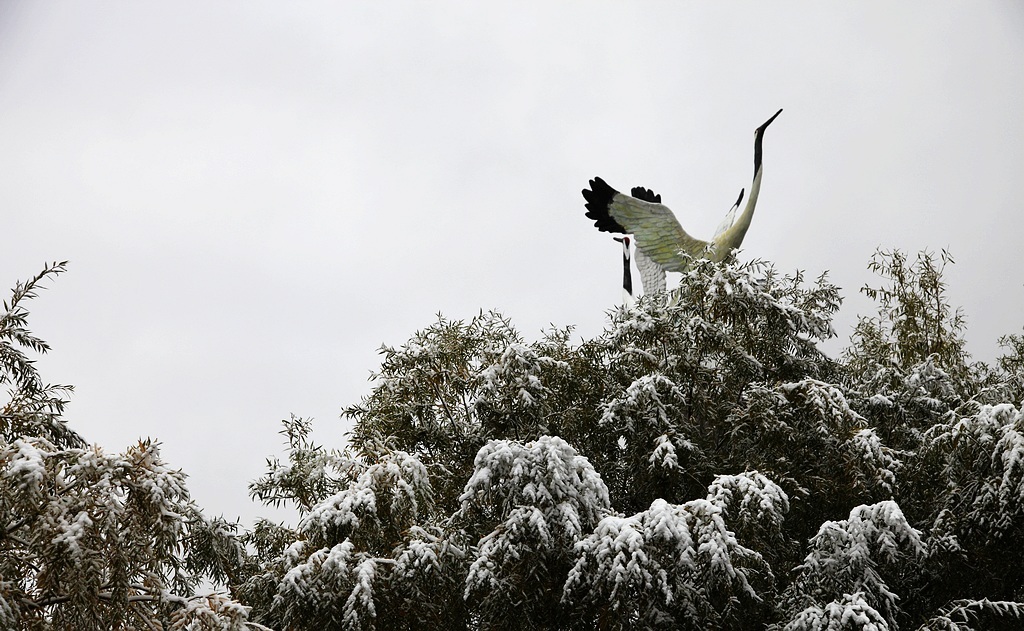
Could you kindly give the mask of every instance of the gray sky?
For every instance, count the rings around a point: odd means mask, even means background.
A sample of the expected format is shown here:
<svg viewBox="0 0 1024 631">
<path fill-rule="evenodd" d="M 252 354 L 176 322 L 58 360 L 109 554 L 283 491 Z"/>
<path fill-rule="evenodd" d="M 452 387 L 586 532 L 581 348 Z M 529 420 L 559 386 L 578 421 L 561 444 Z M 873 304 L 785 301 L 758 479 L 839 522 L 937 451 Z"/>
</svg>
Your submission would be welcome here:
<svg viewBox="0 0 1024 631">
<path fill-rule="evenodd" d="M 244 518 L 271 513 L 247 500 L 246 483 L 263 472 L 265 456 L 282 452 L 278 421 L 292 413 L 317 419 L 317 438 L 339 447 L 345 427 L 338 412 L 364 395 L 382 343 L 398 345 L 441 313 L 459 319 L 496 307 L 533 340 L 552 322 L 594 336 L 620 296 L 620 247 L 583 217 L 581 190 L 595 174 L 622 190 L 638 184 L 656 189 L 693 235 L 708 237 L 751 174 L 753 129 L 781 107 L 786 109 L 765 135 L 763 191 L 740 257 L 772 259 L 782 271 L 829 272 L 848 300 L 836 322 L 842 341 L 869 304 L 855 290 L 873 279 L 865 266 L 875 247 L 950 249 L 958 262 L 947 275 L 951 298 L 968 313 L 969 347 L 979 359 L 994 359 L 999 335 L 1021 331 L 1024 320 L 1024 223 L 1019 192 L 1024 166 L 1024 10 L 1018 2 L 822 3 L 498 3 L 7 2 L 0 2 L 0 281 L 5 288 L 37 272 L 45 261 L 70 259 L 70 271 L 32 304 L 32 329 L 55 348 L 40 364 L 46 379 L 78 388 L 66 418 L 89 439 L 118 452 L 141 436 L 160 438 L 168 461 L 189 473 L 192 492 L 209 513 Z"/>
</svg>

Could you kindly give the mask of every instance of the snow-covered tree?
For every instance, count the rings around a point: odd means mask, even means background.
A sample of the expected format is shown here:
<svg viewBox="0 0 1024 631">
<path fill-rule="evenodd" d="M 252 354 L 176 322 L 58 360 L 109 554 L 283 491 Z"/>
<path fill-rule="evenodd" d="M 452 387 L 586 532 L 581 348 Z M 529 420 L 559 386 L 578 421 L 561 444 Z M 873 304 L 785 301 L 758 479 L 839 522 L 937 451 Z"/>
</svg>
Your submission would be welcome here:
<svg viewBox="0 0 1024 631">
<path fill-rule="evenodd" d="M 866 369 L 870 364 L 883 365 L 888 363 L 907 368 L 934 357 L 941 368 L 957 374 L 965 368 L 967 357 L 963 335 L 966 328 L 966 319 L 961 309 L 953 309 L 946 299 L 946 286 L 942 276 L 945 266 L 954 263 L 952 256 L 944 249 L 938 256 L 928 251 L 920 252 L 913 263 L 909 262 L 907 255 L 899 250 L 879 250 L 872 257 L 868 267 L 890 283 L 881 287 L 864 286 L 861 291 L 879 303 L 878 316 L 860 318 L 848 354 L 852 367 Z"/>
<path fill-rule="evenodd" d="M 578 559 L 564 586 L 564 600 L 575 603 L 592 627 L 627 629 L 637 628 L 694 629 L 713 627 L 742 629 L 761 616 L 764 597 L 770 593 L 774 577 L 762 555 L 740 543 L 734 531 L 777 533 L 788 509 L 788 497 L 781 488 L 756 471 L 732 476 L 719 476 L 711 486 L 707 496 L 678 506 L 657 498 L 648 509 L 632 516 L 610 515 L 601 520 L 591 534 L 576 545 Z M 757 535 L 750 541 L 763 542 Z"/>
<path fill-rule="evenodd" d="M 796 603 L 800 610 L 784 627 L 791 630 L 829 628 L 837 621 L 842 624 L 836 628 L 846 628 L 848 615 L 880 628 L 896 627 L 898 595 L 891 590 L 885 579 L 892 574 L 898 575 L 915 566 L 915 557 L 923 556 L 925 552 L 920 533 L 910 525 L 897 504 L 891 500 L 869 505 L 861 505 L 854 508 L 846 520 L 823 522 L 818 532 L 810 541 L 810 550 L 798 570 L 798 578 L 789 586 L 787 608 Z"/>
<path fill-rule="evenodd" d="M 150 625 L 158 628 L 391 629 L 1015 629 L 1024 622 L 1024 414 L 1024 343 L 1020 334 L 1001 338 L 1006 353 L 991 366 L 972 361 L 965 351 L 965 318 L 947 303 L 941 274 L 951 257 L 878 252 L 869 266 L 883 278 L 883 287 L 864 289 L 878 304 L 878 314 L 861 319 L 847 350 L 834 360 L 821 351 L 841 299 L 827 279 L 777 273 L 770 264 L 698 261 L 682 278 L 679 289 L 612 312 L 603 333 L 574 343 L 571 328 L 549 330 L 530 343 L 499 313 L 483 313 L 466 322 L 439 319 L 398 347 L 384 347 L 370 394 L 343 412 L 355 424 L 347 445 L 330 449 L 311 441 L 312 422 L 295 416 L 283 422 L 287 456 L 268 459 L 267 472 L 249 487 L 256 500 L 297 510 L 294 526 L 259 520 L 251 530 L 203 516 L 188 498 L 183 475 L 161 461 L 155 443 L 143 442 L 116 456 L 88 445 L 59 418 L 70 388 L 43 384 L 22 349 L 46 350 L 27 330 L 22 303 L 54 268 L 19 288 L 0 325 L 0 378 L 12 386 L 0 447 L 0 507 L 9 525 L 0 562 L 0 620 L 32 628 Z M 192 596 L 199 578 L 230 587 L 230 595 Z"/>
<path fill-rule="evenodd" d="M 201 580 L 229 581 L 228 571 L 244 562 L 245 552 L 234 537 L 235 524 L 205 517 L 190 498 L 183 473 L 169 466 L 161 457 L 157 443 L 143 440 L 119 454 L 88 444 L 61 419 L 71 387 L 44 384 L 27 352 L 46 352 L 50 348 L 28 330 L 26 301 L 35 297 L 43 282 L 65 271 L 63 262 L 47 266 L 38 276 L 16 286 L 0 317 L 0 382 L 11 387 L 7 401 L 0 409 L 0 572 L 0 629 L 236 629 L 257 628 L 247 622 L 249 608 L 223 594 L 196 595 L 195 589 Z"/>
<path fill-rule="evenodd" d="M 823 629 L 968 628 L 977 621 L 1018 624 L 1024 598 L 1020 550 L 1024 464 L 1020 409 L 1006 397 L 1022 392 L 1020 337 L 1002 339 L 1009 352 L 993 367 L 970 362 L 963 343 L 964 317 L 946 303 L 941 271 L 953 259 L 924 254 L 912 265 L 903 254 L 879 252 L 870 264 L 889 284 L 865 291 L 879 302 L 879 315 L 861 320 L 848 351 L 833 361 L 817 345 L 834 335 L 831 319 L 839 304 L 838 290 L 823 277 L 809 284 L 801 274 L 779 275 L 770 265 L 696 262 L 674 293 L 641 299 L 633 308 L 615 310 L 604 333 L 573 345 L 570 329 L 554 329 L 529 344 L 504 317 L 490 312 L 465 323 L 440 319 L 399 348 L 387 347 L 370 395 L 344 412 L 356 425 L 345 455 L 290 439 L 290 466 L 277 464 L 252 487 L 257 498 L 292 501 L 302 514 L 298 529 L 264 527 L 246 540 L 259 549 L 260 569 L 238 591 L 260 622 L 285 628 L 602 629 Z"/>
<path fill-rule="evenodd" d="M 559 437 L 542 436 L 526 444 L 504 440 L 491 441 L 480 450 L 475 460 L 475 469 L 460 498 L 462 505 L 454 520 L 470 538 L 472 562 L 465 580 L 465 597 L 471 604 L 478 605 L 480 623 L 486 627 L 502 626 L 511 617 L 517 617 L 525 628 L 569 626 L 566 611 L 557 605 L 569 570 L 575 559 L 575 547 L 610 509 L 607 488 L 591 464 Z"/>
<path fill-rule="evenodd" d="M 965 348 L 966 317 L 961 310 L 952 308 L 948 301 L 942 274 L 946 266 L 954 263 L 951 255 L 943 250 L 938 256 L 928 251 L 919 253 L 912 264 L 906 254 L 898 250 L 877 250 L 868 267 L 886 281 L 881 287 L 864 286 L 861 291 L 878 303 L 878 315 L 860 317 L 849 346 L 844 354 L 848 384 L 864 396 L 863 403 L 858 402 L 858 409 L 871 412 L 881 436 L 894 447 L 916 447 L 921 432 L 975 394 L 977 380 L 972 371 Z"/>
</svg>

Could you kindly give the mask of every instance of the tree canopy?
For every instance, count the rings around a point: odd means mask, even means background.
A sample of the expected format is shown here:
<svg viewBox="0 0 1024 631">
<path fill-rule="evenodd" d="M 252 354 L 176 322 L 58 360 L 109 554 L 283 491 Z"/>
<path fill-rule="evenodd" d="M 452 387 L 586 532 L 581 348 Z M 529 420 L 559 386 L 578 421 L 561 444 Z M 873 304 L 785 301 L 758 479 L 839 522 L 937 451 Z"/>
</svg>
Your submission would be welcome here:
<svg viewBox="0 0 1024 631">
<path fill-rule="evenodd" d="M 189 497 L 183 475 L 161 460 L 157 443 L 142 442 L 115 456 L 89 444 L 60 419 L 71 388 L 44 384 L 25 352 L 49 350 L 27 330 L 25 303 L 62 263 L 17 286 L 0 319 L 0 380 L 12 388 L 0 415 L 0 506 L 7 525 L 0 552 L 0 625 L 25 628 L 310 629 L 1012 629 L 1024 619 L 1024 336 L 1001 337 L 1004 354 L 992 365 L 972 361 L 965 349 L 966 318 L 948 304 L 942 273 L 951 256 L 879 251 L 869 264 L 881 283 L 861 290 L 876 302 L 877 313 L 860 319 L 847 348 L 836 358 L 821 352 L 842 298 L 827 278 L 778 273 L 768 262 L 696 261 L 675 290 L 611 312 L 605 330 L 593 339 L 574 341 L 571 328 L 553 329 L 528 342 L 502 315 L 490 311 L 464 322 L 439 318 L 399 347 L 385 347 L 368 396 L 343 410 L 354 427 L 346 444 L 329 448 L 312 442 L 310 419 L 285 419 L 286 456 L 268 460 L 268 471 L 249 486 L 253 499 L 295 507 L 295 525 L 259 521 L 250 529 L 205 516 Z M 196 595 L 203 580 L 227 591 Z"/>
</svg>

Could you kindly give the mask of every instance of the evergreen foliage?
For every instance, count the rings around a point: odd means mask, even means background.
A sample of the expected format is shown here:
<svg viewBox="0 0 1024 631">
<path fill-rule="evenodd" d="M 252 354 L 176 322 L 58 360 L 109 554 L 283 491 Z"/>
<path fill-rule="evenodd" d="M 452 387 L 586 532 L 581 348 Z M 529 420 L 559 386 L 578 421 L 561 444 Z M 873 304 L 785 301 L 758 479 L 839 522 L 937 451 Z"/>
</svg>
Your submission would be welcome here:
<svg viewBox="0 0 1024 631">
<path fill-rule="evenodd" d="M 0 628 L 33 630 L 68 629 L 113 629 L 234 630 L 261 628 L 246 622 L 249 608 L 224 594 L 195 595 L 202 579 L 221 583 L 239 579 L 225 569 L 242 565 L 246 553 L 236 537 L 237 524 L 205 518 L 188 495 L 184 474 L 163 462 L 157 444 L 143 440 L 120 454 L 110 454 L 97 446 L 90 446 L 60 418 L 72 387 L 45 385 L 25 351 L 46 352 L 50 347 L 28 331 L 26 301 L 35 298 L 44 281 L 65 271 L 65 263 L 54 263 L 27 282 L 17 284 L 0 317 L 0 383 L 9 384 L 8 402 L 0 408 L 0 575 Z"/>
<path fill-rule="evenodd" d="M 288 456 L 268 460 L 267 473 L 249 487 L 254 499 L 298 510 L 295 526 L 260 521 L 250 530 L 202 515 L 188 497 L 183 475 L 161 461 L 155 444 L 142 443 L 115 457 L 87 444 L 59 419 L 69 388 L 43 385 L 23 350 L 48 350 L 26 330 L 24 302 L 61 264 L 18 286 L 0 321 L 0 378 L 12 386 L 0 447 L 0 507 L 8 525 L 0 558 L 0 624 L 33 629 L 78 628 L 469 629 L 1013 629 L 1024 623 L 1024 383 L 1024 335 L 1003 336 L 1004 354 L 991 366 L 972 361 L 965 349 L 966 318 L 947 303 L 942 273 L 951 256 L 878 251 L 869 265 L 883 283 L 863 290 L 877 302 L 878 314 L 860 319 L 848 348 L 835 360 L 821 351 L 840 303 L 839 290 L 826 279 L 779 273 L 770 264 L 696 261 L 676 290 L 612 312 L 606 329 L 593 339 L 573 343 L 571 329 L 552 329 L 530 343 L 499 313 L 483 313 L 467 322 L 439 319 L 399 347 L 384 347 L 370 394 L 343 412 L 355 425 L 345 449 L 330 450 L 310 440 L 311 421 L 294 416 L 283 423 Z M 193 596 L 200 578 L 229 587 L 230 595 Z"/>
<path fill-rule="evenodd" d="M 877 252 L 870 264 L 884 285 L 863 290 L 878 303 L 878 315 L 861 319 L 847 349 L 837 361 L 819 351 L 819 344 L 835 335 L 830 320 L 840 305 L 839 291 L 822 277 L 810 283 L 800 273 L 783 276 L 766 263 L 696 262 L 675 291 L 614 312 L 603 334 L 573 346 L 570 330 L 553 330 L 530 344 L 500 314 L 484 313 L 468 322 L 437 321 L 399 348 L 387 347 L 371 394 L 344 412 L 355 424 L 348 456 L 365 469 L 399 456 L 419 463 L 405 487 L 412 494 L 397 515 L 390 487 L 366 498 L 392 520 L 383 546 L 341 531 L 322 540 L 300 532 L 279 558 L 307 564 L 346 545 L 346 561 L 336 574 L 354 576 L 369 562 L 375 570 L 328 589 L 308 588 L 309 607 L 281 610 L 290 585 L 287 562 L 257 577 L 267 590 L 250 599 L 256 619 L 277 627 L 557 629 L 821 629 L 972 628 L 971 624 L 1020 624 L 1024 594 L 1024 560 L 1013 542 L 1022 536 L 1024 479 L 1019 401 L 1024 373 L 1020 335 L 1000 340 L 1009 351 L 994 367 L 970 363 L 964 346 L 965 318 L 947 303 L 941 273 L 952 257 L 922 252 L 913 263 L 902 252 Z M 347 523 L 335 495 L 310 510 L 293 489 L 299 510 Z M 352 472 L 347 492 L 364 493 L 363 475 Z M 376 606 L 371 617 L 363 601 L 370 593 Z M 412 498 L 420 487 L 430 502 Z"/>
</svg>

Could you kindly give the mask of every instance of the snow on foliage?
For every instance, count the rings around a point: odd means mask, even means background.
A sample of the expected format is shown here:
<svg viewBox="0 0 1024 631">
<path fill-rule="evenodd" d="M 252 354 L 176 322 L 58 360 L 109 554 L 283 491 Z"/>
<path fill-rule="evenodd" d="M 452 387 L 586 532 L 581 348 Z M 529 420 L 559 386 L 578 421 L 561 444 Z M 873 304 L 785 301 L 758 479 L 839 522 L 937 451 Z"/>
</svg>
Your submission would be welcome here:
<svg viewBox="0 0 1024 631">
<path fill-rule="evenodd" d="M 857 592 L 852 594 L 844 594 L 838 599 L 823 606 L 811 606 L 801 612 L 783 628 L 783 631 L 887 631 L 891 628 L 883 616 L 864 600 L 863 593 Z"/>
<path fill-rule="evenodd" d="M 789 330 L 804 332 L 811 337 L 826 339 L 833 336 L 830 315 L 838 306 L 838 295 L 835 288 L 819 280 L 818 292 L 802 295 L 796 290 L 802 281 L 802 275 L 779 277 L 768 263 L 760 261 L 734 266 L 699 261 L 688 270 L 680 284 L 684 293 L 679 302 L 690 299 L 698 292 L 704 297 L 700 302 L 717 319 L 726 321 L 740 315 L 739 311 L 756 305 L 758 314 L 783 323 Z M 798 302 L 795 297 L 805 298 Z"/>
<path fill-rule="evenodd" d="M 646 460 L 651 468 L 673 471 L 679 468 L 680 461 L 677 450 L 688 452 L 696 451 L 696 446 L 682 435 L 683 424 L 679 421 L 685 417 L 686 398 L 680 388 L 669 378 L 664 375 L 655 373 L 642 376 L 630 384 L 622 395 L 614 398 L 602 405 L 600 423 L 611 431 L 620 434 L 627 449 L 639 452 L 634 455 L 636 460 Z"/>
<path fill-rule="evenodd" d="M 543 425 L 543 415 L 552 411 L 545 403 L 552 391 L 543 383 L 550 377 L 567 370 L 566 363 L 540 354 L 536 349 L 521 343 L 510 343 L 493 363 L 479 371 L 477 378 L 477 388 L 475 404 L 476 415 L 484 425 L 514 426 L 539 415 Z"/>
<path fill-rule="evenodd" d="M 380 461 L 369 466 L 349 486 L 316 505 L 299 522 L 298 529 L 312 541 L 335 541 L 361 534 L 363 539 L 372 538 L 377 530 L 385 528 L 402 530 L 415 522 L 420 513 L 431 505 L 432 490 L 426 467 L 415 457 L 403 451 L 397 450 L 381 456 Z"/>
<path fill-rule="evenodd" d="M 795 382 L 782 384 L 778 389 L 789 401 L 799 404 L 801 409 L 810 412 L 812 421 L 811 429 L 825 438 L 847 434 L 851 428 L 863 428 L 866 424 L 865 420 L 851 409 L 845 396 L 837 386 L 810 378 Z"/>
<path fill-rule="evenodd" d="M 312 431 L 312 421 L 294 415 L 282 422 L 284 427 L 280 433 L 286 437 L 289 452 L 287 464 L 275 457 L 267 459 L 268 472 L 250 484 L 250 496 L 274 506 L 280 506 L 286 503 L 294 503 L 300 512 L 307 512 L 316 504 L 338 490 L 345 487 L 360 470 L 358 463 L 334 450 L 328 450 L 312 442 L 309 437 Z"/>
<path fill-rule="evenodd" d="M 620 625 L 699 625 L 714 620 L 718 624 L 727 623 L 740 601 L 759 601 L 760 597 L 750 581 L 753 576 L 770 577 L 770 572 L 759 553 L 740 544 L 726 524 L 727 519 L 761 519 L 777 527 L 788 509 L 788 499 L 783 490 L 759 473 L 750 472 L 734 476 L 719 476 L 708 490 L 708 497 L 677 505 L 658 498 L 647 510 L 629 517 L 614 515 L 601 520 L 592 534 L 576 545 L 578 559 L 565 584 L 563 600 L 580 603 L 608 602 L 613 620 Z"/>
<path fill-rule="evenodd" d="M 929 356 L 922 362 L 913 366 L 906 378 L 904 388 L 906 392 L 924 407 L 935 412 L 942 412 L 948 409 L 948 402 L 956 400 L 957 396 L 955 384 L 949 373 L 939 365 L 936 356 Z"/>
<path fill-rule="evenodd" d="M 599 422 L 604 433 L 616 436 L 621 455 L 613 460 L 615 468 L 610 472 L 612 482 L 629 478 L 634 487 L 647 489 L 651 496 L 630 508 L 635 509 L 648 505 L 653 496 L 663 496 L 673 501 L 679 498 L 669 490 L 677 487 L 694 459 L 701 456 L 700 448 L 686 435 L 692 430 L 688 419 L 690 408 L 683 390 L 668 376 L 656 372 L 641 376 L 628 385 L 625 390 L 601 404 Z"/>
<path fill-rule="evenodd" d="M 933 457 L 941 458 L 943 475 L 948 481 L 948 500 L 952 506 L 968 503 L 971 508 L 966 517 L 967 532 L 982 534 L 984 538 L 998 538 L 1024 524 L 1024 416 L 1012 403 L 980 406 L 976 413 L 945 424 L 937 425 L 927 432 L 923 451 Z"/>
<path fill-rule="evenodd" d="M 354 567 L 354 585 L 345 604 L 345 615 L 343 619 L 343 626 L 355 629 L 370 627 L 370 625 L 360 623 L 376 617 L 376 610 L 373 600 L 373 585 L 376 574 L 376 560 L 372 558 L 364 558 Z"/>
<path fill-rule="evenodd" d="M 163 598 L 179 606 L 171 617 L 168 631 L 242 631 L 265 628 L 247 622 L 249 608 L 242 605 L 223 594 L 212 594 L 184 599 L 166 592 Z"/>
<path fill-rule="evenodd" d="M 648 458 L 648 461 L 652 467 L 659 467 L 665 469 L 677 469 L 679 465 L 676 449 L 670 437 L 666 433 L 655 438 L 655 445 L 653 450 Z"/>
<path fill-rule="evenodd" d="M 820 355 L 813 342 L 835 336 L 830 320 L 840 301 L 837 288 L 825 282 L 823 275 L 813 287 L 805 287 L 802 274 L 779 276 L 769 264 L 757 261 L 741 265 L 719 265 L 706 261 L 696 261 L 681 279 L 680 287 L 667 298 L 663 295 L 646 297 L 634 309 L 615 312 L 608 343 L 621 350 L 628 361 L 666 372 L 679 366 L 693 369 L 721 367 L 719 378 L 729 379 L 730 373 L 756 379 L 771 371 L 783 370 L 788 378 L 816 373 Z"/>
<path fill-rule="evenodd" d="M 602 425 L 607 425 L 632 433 L 638 432 L 643 428 L 667 429 L 673 426 L 685 405 L 685 396 L 676 384 L 666 376 L 659 374 L 649 374 L 641 377 L 629 385 L 623 395 L 604 404 L 600 421 Z"/>
<path fill-rule="evenodd" d="M 306 557 L 302 552 L 304 546 L 292 546 L 284 558 L 286 572 L 277 587 L 273 608 L 279 611 L 284 623 L 293 625 L 303 620 L 302 610 L 310 608 L 329 619 L 337 620 L 358 620 L 368 614 L 371 619 L 374 614 L 365 608 L 366 600 L 365 592 L 369 591 L 372 606 L 372 572 L 359 572 L 363 562 L 368 559 L 354 550 L 355 546 L 349 539 L 330 548 L 319 548 Z M 289 561 L 300 560 L 291 567 Z"/>
<path fill-rule="evenodd" d="M 596 523 L 609 508 L 607 489 L 589 461 L 558 436 L 541 436 L 536 440 L 524 444 L 516 441 L 502 440 L 491 441 L 479 450 L 474 462 L 474 470 L 460 497 L 461 513 L 482 512 L 501 521 L 521 507 L 538 508 L 544 521 L 552 525 L 552 531 L 573 541 L 579 538 L 585 525 Z"/>
<path fill-rule="evenodd" d="M 810 542 L 811 550 L 798 569 L 800 573 L 790 590 L 815 604 L 805 612 L 831 601 L 841 601 L 846 595 L 853 594 L 879 612 L 890 625 L 896 612 L 897 595 L 890 590 L 884 579 L 885 573 L 900 570 L 902 565 L 924 555 L 925 549 L 920 532 L 910 525 L 898 505 L 892 501 L 883 501 L 872 505 L 859 505 L 852 510 L 847 520 L 825 522 Z"/>
<path fill-rule="evenodd" d="M 1024 424 L 1021 413 L 1017 411 L 1012 422 L 1008 422 L 1000 428 L 1000 436 L 993 450 L 993 461 L 998 457 L 998 462 L 993 462 L 994 468 L 1001 468 L 1003 473 L 997 493 L 1000 505 L 1004 507 L 1009 507 L 1015 505 L 1019 508 L 1024 502 Z"/>
<path fill-rule="evenodd" d="M 781 487 L 756 470 L 734 475 L 718 475 L 708 489 L 707 499 L 720 508 L 734 531 L 760 531 L 777 535 L 790 508 L 789 497 Z"/>
<path fill-rule="evenodd" d="M 3 470 L 3 476 L 6 482 L 13 485 L 20 492 L 25 494 L 26 499 L 40 498 L 43 492 L 42 484 L 46 476 L 46 470 L 44 458 L 44 452 L 53 450 L 52 446 L 42 439 L 20 438 L 7 446 L 0 454 L 0 462 L 9 463 Z M 37 447 L 34 442 L 40 443 L 42 450 Z"/>
<path fill-rule="evenodd" d="M 45 631 L 53 629 L 254 629 L 247 621 L 249 608 L 223 594 L 194 599 L 195 588 L 202 580 L 221 581 L 240 564 L 240 547 L 232 536 L 231 527 L 221 519 L 207 520 L 189 497 L 184 474 L 163 461 L 156 443 L 144 439 L 120 454 L 110 454 L 97 446 L 90 447 L 61 417 L 72 387 L 45 384 L 27 352 L 46 353 L 50 347 L 28 330 L 26 301 L 35 297 L 43 281 L 64 272 L 65 263 L 54 263 L 26 282 L 17 283 L 10 298 L 0 306 L 0 385 L 10 385 L 9 399 L 0 404 L 0 628 Z M 234 565 L 224 561 L 234 555 Z"/>
<path fill-rule="evenodd" d="M 383 439 L 402 438 L 402 448 L 426 460 L 432 454 L 419 451 L 427 443 L 449 443 L 476 431 L 475 395 L 480 383 L 477 373 L 500 359 L 505 349 L 511 345 L 521 344 L 522 339 L 507 320 L 498 314 L 490 312 L 481 314 L 467 323 L 450 321 L 440 317 L 436 323 L 417 333 L 401 348 L 381 347 L 384 358 L 380 370 L 374 374 L 376 385 L 371 394 L 358 405 L 346 408 L 343 415 L 361 421 L 355 424 L 353 442 L 361 449 L 376 455 L 373 445 Z M 506 371 L 495 370 L 510 380 L 491 383 L 505 385 L 525 385 L 525 392 L 531 397 L 539 393 L 536 383 L 529 379 L 531 369 L 516 377 L 522 367 L 513 352 L 507 359 Z M 521 387 L 516 387 L 509 397 L 503 390 L 498 398 L 504 403 L 515 401 L 522 406 Z M 548 368 L 546 362 L 541 360 L 532 373 L 534 377 Z"/>
<path fill-rule="evenodd" d="M 374 463 L 366 467 L 349 485 L 316 505 L 300 520 L 295 534 L 303 538 L 288 545 L 261 575 L 247 586 L 253 595 L 271 590 L 273 594 L 270 611 L 265 614 L 265 622 L 286 627 L 305 624 L 333 624 L 352 629 L 372 629 L 378 614 L 377 587 L 382 580 L 388 580 L 387 569 L 396 563 L 389 555 L 404 535 L 432 505 L 433 492 L 425 466 L 415 457 L 403 451 L 395 450 L 384 454 Z M 407 549 L 402 562 L 409 563 Z"/>
<path fill-rule="evenodd" d="M 881 302 L 879 317 L 860 320 L 850 351 L 834 361 L 816 343 L 831 337 L 839 291 L 825 280 L 778 274 L 769 264 L 696 261 L 672 294 L 647 297 L 612 315 L 609 327 L 596 338 L 573 345 L 569 327 L 527 344 L 503 316 L 485 312 L 468 322 L 439 320 L 398 348 L 386 348 L 370 394 L 343 413 L 355 423 L 346 451 L 327 450 L 312 441 L 310 420 L 285 420 L 288 460 L 268 459 L 268 472 L 249 487 L 252 496 L 271 505 L 293 504 L 300 516 L 296 528 L 263 520 L 239 538 L 237 523 L 205 519 L 188 497 L 183 474 L 161 461 L 156 446 L 146 441 L 118 456 L 88 447 L 59 417 L 70 387 L 44 385 L 24 349 L 46 349 L 25 327 L 23 301 L 55 266 L 15 291 L 15 300 L 0 313 L 0 382 L 14 387 L 0 418 L 0 628 L 351 629 L 811 629 L 976 628 L 1020 618 L 1024 527 L 1024 424 L 1018 404 L 1024 391 L 1024 336 L 1005 339 L 1012 352 L 995 367 L 966 363 L 961 316 L 944 303 L 939 263 L 924 257 L 916 268 L 901 256 L 880 253 L 873 263 L 892 283 L 866 292 Z M 202 578 L 230 588 L 231 594 L 192 595 Z"/>
<path fill-rule="evenodd" d="M 764 455 L 758 466 L 794 480 L 804 492 L 816 492 L 834 484 L 829 479 L 841 472 L 849 493 L 861 502 L 894 497 L 898 471 L 902 465 L 900 453 L 886 446 L 867 420 L 853 409 L 841 386 L 806 377 L 799 381 L 782 383 L 774 387 L 758 384 L 752 384 L 744 395 L 746 406 L 736 414 L 736 428 L 734 434 L 750 438 Z"/>
<path fill-rule="evenodd" d="M 884 445 L 874 429 L 867 428 L 857 431 L 846 443 L 847 452 L 856 466 L 852 467 L 854 480 L 857 486 L 866 493 L 870 493 L 875 489 L 880 489 L 885 496 L 892 497 L 895 491 L 897 479 L 897 471 L 902 464 L 893 450 Z"/>
<path fill-rule="evenodd" d="M 543 436 L 526 444 L 505 440 L 490 441 L 477 454 L 472 475 L 460 497 L 461 506 L 459 517 L 494 526 L 480 540 L 465 583 L 465 596 L 483 599 L 486 608 L 489 601 L 501 601 L 513 596 L 524 585 L 515 585 L 516 577 L 523 573 L 544 575 L 546 567 L 554 571 L 571 558 L 573 547 L 610 509 L 607 488 L 589 462 L 559 437 Z"/>
<path fill-rule="evenodd" d="M 395 550 L 394 561 L 388 581 L 395 599 L 390 602 L 400 602 L 404 617 L 416 623 L 410 623 L 412 627 L 431 628 L 455 627 L 465 611 L 464 590 L 464 579 L 468 570 L 468 546 L 461 542 L 453 541 L 453 537 L 443 529 L 438 527 L 424 528 L 415 526 L 409 530 L 407 539 Z"/>
<path fill-rule="evenodd" d="M 995 618 L 1000 618 L 1006 620 L 1013 619 L 1019 621 L 1024 621 L 1024 604 L 1011 601 L 994 601 L 984 598 L 979 600 L 966 599 L 954 601 L 942 609 L 939 614 L 920 627 L 917 631 L 973 631 L 986 628 L 985 623 Z"/>
<path fill-rule="evenodd" d="M 204 519 L 189 497 L 183 473 L 165 464 L 155 443 L 141 442 L 121 454 L 108 454 L 98 447 L 57 449 L 43 438 L 20 437 L 10 442 L 0 438 L 0 508 L 6 528 L 6 550 L 16 556 L 0 561 L 0 620 L 6 628 L 33 628 L 40 619 L 49 619 L 62 628 L 122 627 L 128 601 L 135 603 L 132 615 L 151 620 L 165 619 L 174 629 L 241 629 L 249 609 L 224 596 L 201 602 L 177 594 L 189 594 L 199 579 L 185 569 L 210 569 L 209 562 L 183 555 L 182 541 L 216 527 Z"/>
<path fill-rule="evenodd" d="M 404 543 L 396 556 L 392 570 L 396 579 L 413 581 L 419 579 L 430 581 L 445 580 L 446 566 L 453 561 L 459 561 L 466 558 L 466 551 L 438 532 L 431 532 L 419 527 L 413 527 L 410 531 L 410 538 Z"/>
</svg>

